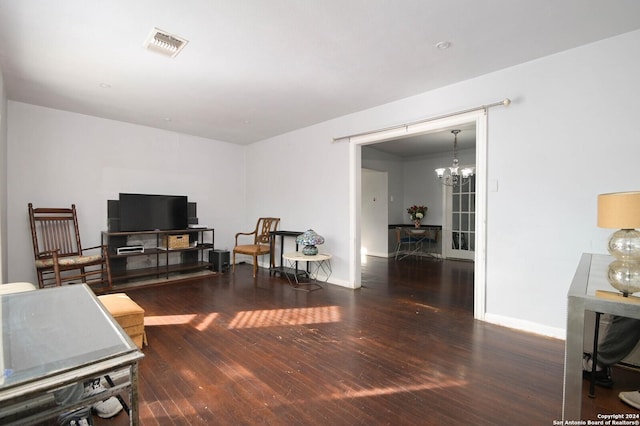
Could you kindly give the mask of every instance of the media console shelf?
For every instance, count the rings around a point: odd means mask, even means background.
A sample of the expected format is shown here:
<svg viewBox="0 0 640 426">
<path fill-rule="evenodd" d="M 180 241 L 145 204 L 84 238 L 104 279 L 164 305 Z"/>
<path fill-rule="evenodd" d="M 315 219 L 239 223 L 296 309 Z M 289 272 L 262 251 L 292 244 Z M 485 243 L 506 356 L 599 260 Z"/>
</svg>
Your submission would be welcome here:
<svg viewBox="0 0 640 426">
<path fill-rule="evenodd" d="M 107 246 L 113 285 L 123 284 L 144 279 L 165 279 L 182 274 L 210 269 L 212 265 L 209 261 L 208 251 L 214 249 L 214 228 L 190 228 L 185 230 L 115 232 L 103 231 L 101 237 L 102 244 Z M 177 238 L 188 235 L 188 245 L 180 248 L 167 248 L 172 237 Z M 143 248 L 124 252 L 118 253 L 118 248 L 137 246 Z"/>
</svg>

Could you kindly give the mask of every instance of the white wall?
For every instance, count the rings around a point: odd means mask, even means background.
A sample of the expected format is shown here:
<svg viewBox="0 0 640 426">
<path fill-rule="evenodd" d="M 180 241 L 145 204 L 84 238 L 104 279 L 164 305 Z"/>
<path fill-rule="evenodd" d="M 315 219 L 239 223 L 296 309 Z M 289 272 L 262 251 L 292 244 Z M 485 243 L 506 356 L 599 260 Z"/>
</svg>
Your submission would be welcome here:
<svg viewBox="0 0 640 426">
<path fill-rule="evenodd" d="M 280 229 L 285 230 L 302 231 L 311 228 L 325 238 L 325 244 L 319 247 L 320 252 L 332 253 L 332 275 L 329 282 L 346 286 L 350 285 L 348 278 L 349 264 L 348 250 L 349 246 L 349 219 L 346 209 L 349 203 L 348 182 L 348 157 L 345 144 L 331 143 L 331 126 L 324 124 L 303 129 L 248 146 L 246 151 L 247 189 L 247 208 L 246 217 L 256 217 L 271 215 L 281 218 Z"/>
<path fill-rule="evenodd" d="M 216 228 L 216 248 L 232 248 L 235 233 L 244 229 L 245 192 L 244 148 L 240 146 L 161 130 L 10 101 L 8 105 L 8 219 L 10 226 L 8 232 L 8 272 L 10 281 L 36 281 L 26 205 L 31 202 L 37 207 L 77 206 L 83 246 L 88 247 L 100 243 L 100 234 L 107 226 L 107 199 L 117 199 L 120 192 L 186 195 L 197 204 L 200 223 Z"/>
<path fill-rule="evenodd" d="M 281 210 L 287 227 L 301 229 L 309 222 L 322 234 L 328 236 L 327 249 L 334 254 L 334 280 L 349 285 L 349 151 L 347 142 L 332 143 L 332 138 L 391 126 L 511 98 L 512 106 L 490 109 L 488 123 L 488 180 L 498 184 L 498 191 L 488 193 L 487 222 L 487 320 L 539 332 L 562 336 L 566 320 L 566 294 L 581 252 L 604 252 L 609 231 L 596 228 L 596 197 L 598 193 L 640 189 L 640 179 L 634 166 L 619 166 L 627 159 L 638 158 L 640 150 L 635 122 L 640 112 L 638 76 L 640 72 L 640 32 L 637 31 L 484 76 L 289 133 L 249 146 L 247 150 L 247 182 L 261 181 L 263 163 L 277 165 L 274 177 L 284 185 L 248 188 L 248 200 L 257 199 L 247 207 L 256 216 L 259 208 Z M 305 175 L 305 165 L 313 165 L 316 178 Z"/>
<path fill-rule="evenodd" d="M 3 75 L 0 69 L 0 283 L 7 283 L 7 253 L 6 246 L 7 224 L 7 102 L 3 80 Z"/>
</svg>

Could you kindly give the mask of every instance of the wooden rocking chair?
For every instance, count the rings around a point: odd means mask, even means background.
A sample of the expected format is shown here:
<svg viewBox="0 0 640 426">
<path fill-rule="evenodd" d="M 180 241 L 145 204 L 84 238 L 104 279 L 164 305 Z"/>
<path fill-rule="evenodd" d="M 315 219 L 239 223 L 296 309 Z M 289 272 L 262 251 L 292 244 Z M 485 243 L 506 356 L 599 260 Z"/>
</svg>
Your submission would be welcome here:
<svg viewBox="0 0 640 426">
<path fill-rule="evenodd" d="M 108 259 L 106 246 L 99 246 L 82 249 L 75 205 L 70 208 L 34 208 L 30 202 L 28 206 L 38 284 L 40 288 L 59 286 L 65 283 L 85 283 L 91 287 L 97 292 L 103 292 L 112 289 L 110 267 Z M 93 249 L 93 254 L 86 253 Z"/>
</svg>

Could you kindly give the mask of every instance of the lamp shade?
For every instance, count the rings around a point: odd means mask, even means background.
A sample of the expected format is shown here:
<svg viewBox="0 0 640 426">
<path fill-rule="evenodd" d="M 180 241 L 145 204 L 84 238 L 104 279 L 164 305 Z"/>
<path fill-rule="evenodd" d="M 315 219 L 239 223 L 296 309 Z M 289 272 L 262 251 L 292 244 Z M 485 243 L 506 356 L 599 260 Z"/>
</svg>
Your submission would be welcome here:
<svg viewBox="0 0 640 426">
<path fill-rule="evenodd" d="M 324 243 L 324 238 L 311 229 L 310 229 L 297 236 L 296 241 L 297 244 L 300 244 L 305 246 L 310 245 L 320 245 Z"/>
<path fill-rule="evenodd" d="M 626 192 L 602 194 L 598 195 L 598 226 L 603 228 L 630 229 L 640 228 L 640 191 L 634 192 Z"/>
</svg>

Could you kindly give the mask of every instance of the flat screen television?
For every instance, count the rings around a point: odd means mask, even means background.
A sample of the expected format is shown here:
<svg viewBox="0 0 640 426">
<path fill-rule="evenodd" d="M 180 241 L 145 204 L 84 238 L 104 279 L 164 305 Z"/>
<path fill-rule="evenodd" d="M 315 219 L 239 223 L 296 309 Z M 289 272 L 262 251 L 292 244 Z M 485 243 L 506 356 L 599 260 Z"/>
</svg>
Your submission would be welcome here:
<svg viewBox="0 0 640 426">
<path fill-rule="evenodd" d="M 135 231 L 174 230 L 188 229 L 188 203 L 187 196 L 160 195 L 125 193 L 119 193 L 120 231 L 128 232 Z"/>
</svg>

